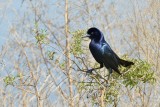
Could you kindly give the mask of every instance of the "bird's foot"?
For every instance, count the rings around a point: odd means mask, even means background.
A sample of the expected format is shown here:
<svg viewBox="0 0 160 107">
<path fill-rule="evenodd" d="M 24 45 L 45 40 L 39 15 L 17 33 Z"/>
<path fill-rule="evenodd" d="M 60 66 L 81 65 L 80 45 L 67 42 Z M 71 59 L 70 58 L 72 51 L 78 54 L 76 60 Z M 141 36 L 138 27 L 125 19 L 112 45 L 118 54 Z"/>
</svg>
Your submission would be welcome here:
<svg viewBox="0 0 160 107">
<path fill-rule="evenodd" d="M 86 71 L 86 74 L 92 74 L 93 69 L 90 69 Z"/>
<path fill-rule="evenodd" d="M 108 82 L 111 76 L 111 73 L 109 73 L 108 76 Z"/>
</svg>

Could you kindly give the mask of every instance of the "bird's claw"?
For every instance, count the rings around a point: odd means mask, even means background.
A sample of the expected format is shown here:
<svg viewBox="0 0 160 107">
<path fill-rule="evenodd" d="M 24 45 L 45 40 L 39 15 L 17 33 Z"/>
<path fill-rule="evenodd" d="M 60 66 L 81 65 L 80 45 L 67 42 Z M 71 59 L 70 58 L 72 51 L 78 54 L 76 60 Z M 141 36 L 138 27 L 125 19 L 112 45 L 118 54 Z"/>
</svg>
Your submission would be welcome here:
<svg viewBox="0 0 160 107">
<path fill-rule="evenodd" d="M 92 74 L 93 69 L 90 69 L 86 71 L 86 74 Z"/>
</svg>

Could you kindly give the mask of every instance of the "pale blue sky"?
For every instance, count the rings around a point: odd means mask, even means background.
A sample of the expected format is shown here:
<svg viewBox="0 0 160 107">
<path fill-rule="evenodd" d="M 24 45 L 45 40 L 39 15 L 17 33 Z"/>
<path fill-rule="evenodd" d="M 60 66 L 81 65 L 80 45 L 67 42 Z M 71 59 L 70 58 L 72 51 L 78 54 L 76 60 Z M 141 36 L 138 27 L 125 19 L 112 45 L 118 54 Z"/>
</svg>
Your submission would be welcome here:
<svg viewBox="0 0 160 107">
<path fill-rule="evenodd" d="M 26 6 L 28 0 L 25 0 L 25 4 L 24 2 L 22 6 L 22 0 L 0 0 L 0 48 L 8 39 L 9 41 L 11 36 L 13 36 L 9 34 L 9 31 L 13 24 L 14 25 L 18 25 L 16 24 L 22 21 L 19 21 L 19 17 L 23 16 L 27 9 L 28 9 L 27 4 Z M 120 21 L 128 17 L 127 14 L 131 13 L 132 9 L 132 5 L 130 2 L 130 0 L 108 0 L 104 7 L 105 7 L 104 12 L 108 10 L 109 10 L 108 7 L 110 3 L 115 2 L 116 9 L 118 10 L 118 14 L 120 15 L 119 20 Z M 64 16 L 63 11 L 64 13 L 64 7 L 58 7 L 58 9 L 54 7 L 51 6 L 46 8 L 48 8 L 48 10 L 44 12 L 48 13 L 44 15 L 43 18 L 47 17 L 46 16 L 53 20 L 56 19 L 58 19 L 54 22 L 59 26 L 64 24 Z M 74 23 L 72 20 L 71 26 L 71 30 L 74 31 L 77 29 L 85 29 L 90 26 L 95 26 L 100 27 L 103 22 L 101 24 L 100 22 L 102 20 L 100 15 L 104 16 L 102 15 L 104 14 L 94 11 L 94 9 L 92 14 L 91 12 L 91 15 L 93 18 L 93 24 L 90 24 L 89 26 L 84 22 L 83 21 L 79 24 L 77 24 L 76 20 Z M 73 13 L 73 12 L 77 12 L 77 13 L 74 14 L 78 14 L 78 12 L 76 10 L 79 9 L 83 10 L 83 6 L 77 7 L 77 5 L 74 5 L 70 11 Z M 52 4 L 58 0 L 45 0 L 43 1 L 49 4 L 50 5 L 54 5 Z M 34 26 L 34 19 L 33 13 L 28 17 L 33 17 L 29 19 L 33 19 L 31 21 L 27 21 L 33 26 Z M 115 29 L 113 32 L 116 35 L 114 36 L 120 37 L 119 31 Z M 110 17 L 110 23 L 115 23 L 115 19 L 113 17 Z M 104 32 L 107 41 L 109 41 L 107 36 L 111 33 L 109 32 Z M 29 36 L 31 40 L 35 40 L 34 35 L 29 35 Z M 100 19 L 99 23 L 94 21 L 94 20 L 98 20 L 96 19 Z M 55 16 L 57 15 L 57 11 L 62 14 L 58 15 L 60 16 Z M 140 4 L 142 5 L 141 7 L 145 6 L 145 4 Z M 95 16 L 94 18 L 94 14 L 96 14 L 99 16 Z M 118 42 L 120 43 L 120 41 L 118 41 L 117 40 L 117 44 L 118 46 Z M 145 0 L 141 0 L 142 3 Z M 104 24 L 106 26 L 107 26 L 105 22 Z M 22 32 L 22 30 L 20 34 L 24 33 Z M 63 4 L 64 4 L 64 2 L 60 3 Z M 73 0 L 74 2 L 77 0 Z M 20 29 L 19 27 L 18 31 Z M 94 1 L 96 0 L 91 0 Z M 28 36 L 27 33 L 26 35 Z M 113 18 L 113 20 L 111 19 Z M 9 67 L 8 69 L 10 69 Z M 11 70 L 10 72 L 12 72 Z M 54 98 L 53 96 L 52 98 Z M 51 1 L 53 2 L 50 2 Z M 75 10 L 74 9 L 75 7 Z M 56 17 L 58 18 L 55 18 Z M 56 35 L 56 32 L 55 33 Z"/>
<path fill-rule="evenodd" d="M 14 22 L 16 18 L 15 14 L 13 13 L 16 11 L 19 9 L 20 9 L 21 5 L 21 0 L 0 0 L 0 48 L 5 42 L 5 41 L 9 39 L 8 37 L 9 35 L 9 29 Z"/>
<path fill-rule="evenodd" d="M 0 48 L 5 42 L 5 41 L 9 39 L 8 37 L 10 28 L 12 25 L 13 24 L 18 22 L 16 14 L 20 15 L 19 16 L 23 15 L 23 14 L 27 8 L 25 1 L 22 6 L 22 0 L 0 0 Z M 107 4 L 106 5 L 106 9 L 107 11 L 107 6 L 114 1 L 116 8 L 119 12 L 120 16 L 121 14 L 122 19 L 126 17 L 128 12 L 129 14 L 132 10 L 132 5 L 130 1 L 131 0 L 110 0 L 106 2 L 109 3 Z M 56 10 L 53 6 L 53 8 L 48 8 L 51 10 L 50 13 L 51 13 L 50 16 L 56 15 L 57 9 Z M 84 24 L 86 23 L 82 22 L 82 25 L 76 25 L 78 26 L 73 25 L 73 29 L 76 30 L 77 28 L 81 28 L 86 25 Z M 61 24 L 62 21 L 63 23 L 63 18 L 60 18 L 59 16 L 59 22 L 57 19 L 57 23 L 60 24 Z M 93 21 L 93 25 L 95 26 L 99 26 L 98 23 L 94 23 Z M 43 2 L 48 2 L 48 4 L 51 3 L 50 0 L 47 0 Z M 52 0 L 52 4 L 58 0 Z M 140 1 L 144 3 L 146 2 L 143 2 L 143 0 Z M 146 4 L 140 5 L 142 5 L 141 7 Z M 78 9 L 80 8 L 75 8 Z M 70 10 L 73 11 L 75 10 Z M 50 11 L 46 11 L 48 12 Z"/>
</svg>

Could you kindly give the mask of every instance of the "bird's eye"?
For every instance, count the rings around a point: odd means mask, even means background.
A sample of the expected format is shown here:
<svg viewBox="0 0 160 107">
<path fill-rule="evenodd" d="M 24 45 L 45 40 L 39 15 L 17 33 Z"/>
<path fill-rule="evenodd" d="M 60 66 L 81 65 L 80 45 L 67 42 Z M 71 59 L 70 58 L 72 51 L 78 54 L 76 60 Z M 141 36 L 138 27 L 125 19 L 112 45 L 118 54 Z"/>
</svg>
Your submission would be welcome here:
<svg viewBox="0 0 160 107">
<path fill-rule="evenodd" d="M 92 36 L 94 33 L 95 32 L 91 32 Z"/>
</svg>

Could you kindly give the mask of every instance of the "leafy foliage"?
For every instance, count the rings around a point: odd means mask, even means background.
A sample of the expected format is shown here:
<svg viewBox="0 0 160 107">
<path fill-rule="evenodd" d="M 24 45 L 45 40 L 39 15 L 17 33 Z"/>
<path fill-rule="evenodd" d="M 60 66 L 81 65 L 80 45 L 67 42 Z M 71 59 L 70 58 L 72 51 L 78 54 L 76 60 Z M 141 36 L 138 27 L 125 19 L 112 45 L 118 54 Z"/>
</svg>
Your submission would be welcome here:
<svg viewBox="0 0 160 107">
<path fill-rule="evenodd" d="M 85 33 L 87 31 L 83 30 L 78 30 L 72 33 L 73 35 L 73 42 L 71 44 L 71 53 L 75 55 L 79 55 L 83 53 L 83 49 L 81 48 L 82 44 L 82 37 Z"/>
<path fill-rule="evenodd" d="M 16 76 L 10 75 L 5 77 L 3 80 L 6 86 L 9 85 L 15 85 L 13 84 L 17 82 L 15 80 L 22 78 L 23 78 L 23 74 L 22 73 L 18 73 Z"/>
<path fill-rule="evenodd" d="M 43 44 L 41 43 L 48 44 L 47 37 L 48 33 L 47 35 L 47 30 L 43 29 L 39 30 L 38 27 L 38 23 L 35 23 L 35 27 L 34 30 L 33 30 L 36 35 L 35 37 L 37 41 L 37 43 Z"/>
<path fill-rule="evenodd" d="M 49 59 L 49 60 L 53 60 L 54 56 L 56 52 L 52 51 L 48 51 L 47 54 L 47 55 Z"/>
<path fill-rule="evenodd" d="M 7 87 L 7 85 L 13 85 L 14 81 L 16 77 L 12 76 L 6 76 L 3 80 Z"/>
<path fill-rule="evenodd" d="M 42 43 L 47 44 L 48 42 L 46 37 L 47 35 L 47 31 L 42 29 L 42 31 L 41 29 L 38 33 L 37 31 L 37 35 L 35 37 L 37 41 L 37 43 Z"/>
<path fill-rule="evenodd" d="M 99 100 L 102 95 L 102 90 L 104 91 L 103 96 L 104 102 L 106 103 L 113 104 L 115 100 L 117 100 L 119 94 L 119 89 L 123 88 L 121 87 L 123 86 L 130 87 L 131 89 L 141 83 L 148 83 L 152 84 L 155 83 L 156 80 L 154 72 L 152 69 L 152 66 L 148 62 L 140 60 L 134 59 L 131 60 L 134 62 L 134 65 L 130 67 L 124 68 L 126 67 L 121 67 L 119 68 L 121 72 L 123 75 L 121 76 L 118 74 L 114 72 L 113 72 L 111 77 L 108 81 L 107 77 L 109 76 L 105 75 L 102 71 L 96 71 L 89 75 L 88 74 L 88 79 L 81 82 L 78 84 L 80 91 L 86 91 L 87 95 L 91 95 L 87 98 L 91 98 L 92 102 L 94 102 L 94 104 L 100 104 L 100 102 Z M 126 56 L 122 58 L 128 60 L 130 60 Z M 104 72 L 106 73 L 105 70 Z"/>
<path fill-rule="evenodd" d="M 145 61 L 134 59 L 134 63 L 135 63 L 133 67 L 132 65 L 130 69 L 126 68 L 126 69 L 123 68 L 125 71 L 126 72 L 123 77 L 123 83 L 126 87 L 128 86 L 132 88 L 137 85 L 137 84 L 142 82 L 143 83 L 153 83 L 151 84 L 155 83 L 156 79 L 154 73 L 154 71 L 150 68 L 152 67 L 151 64 L 150 64 Z"/>
</svg>

